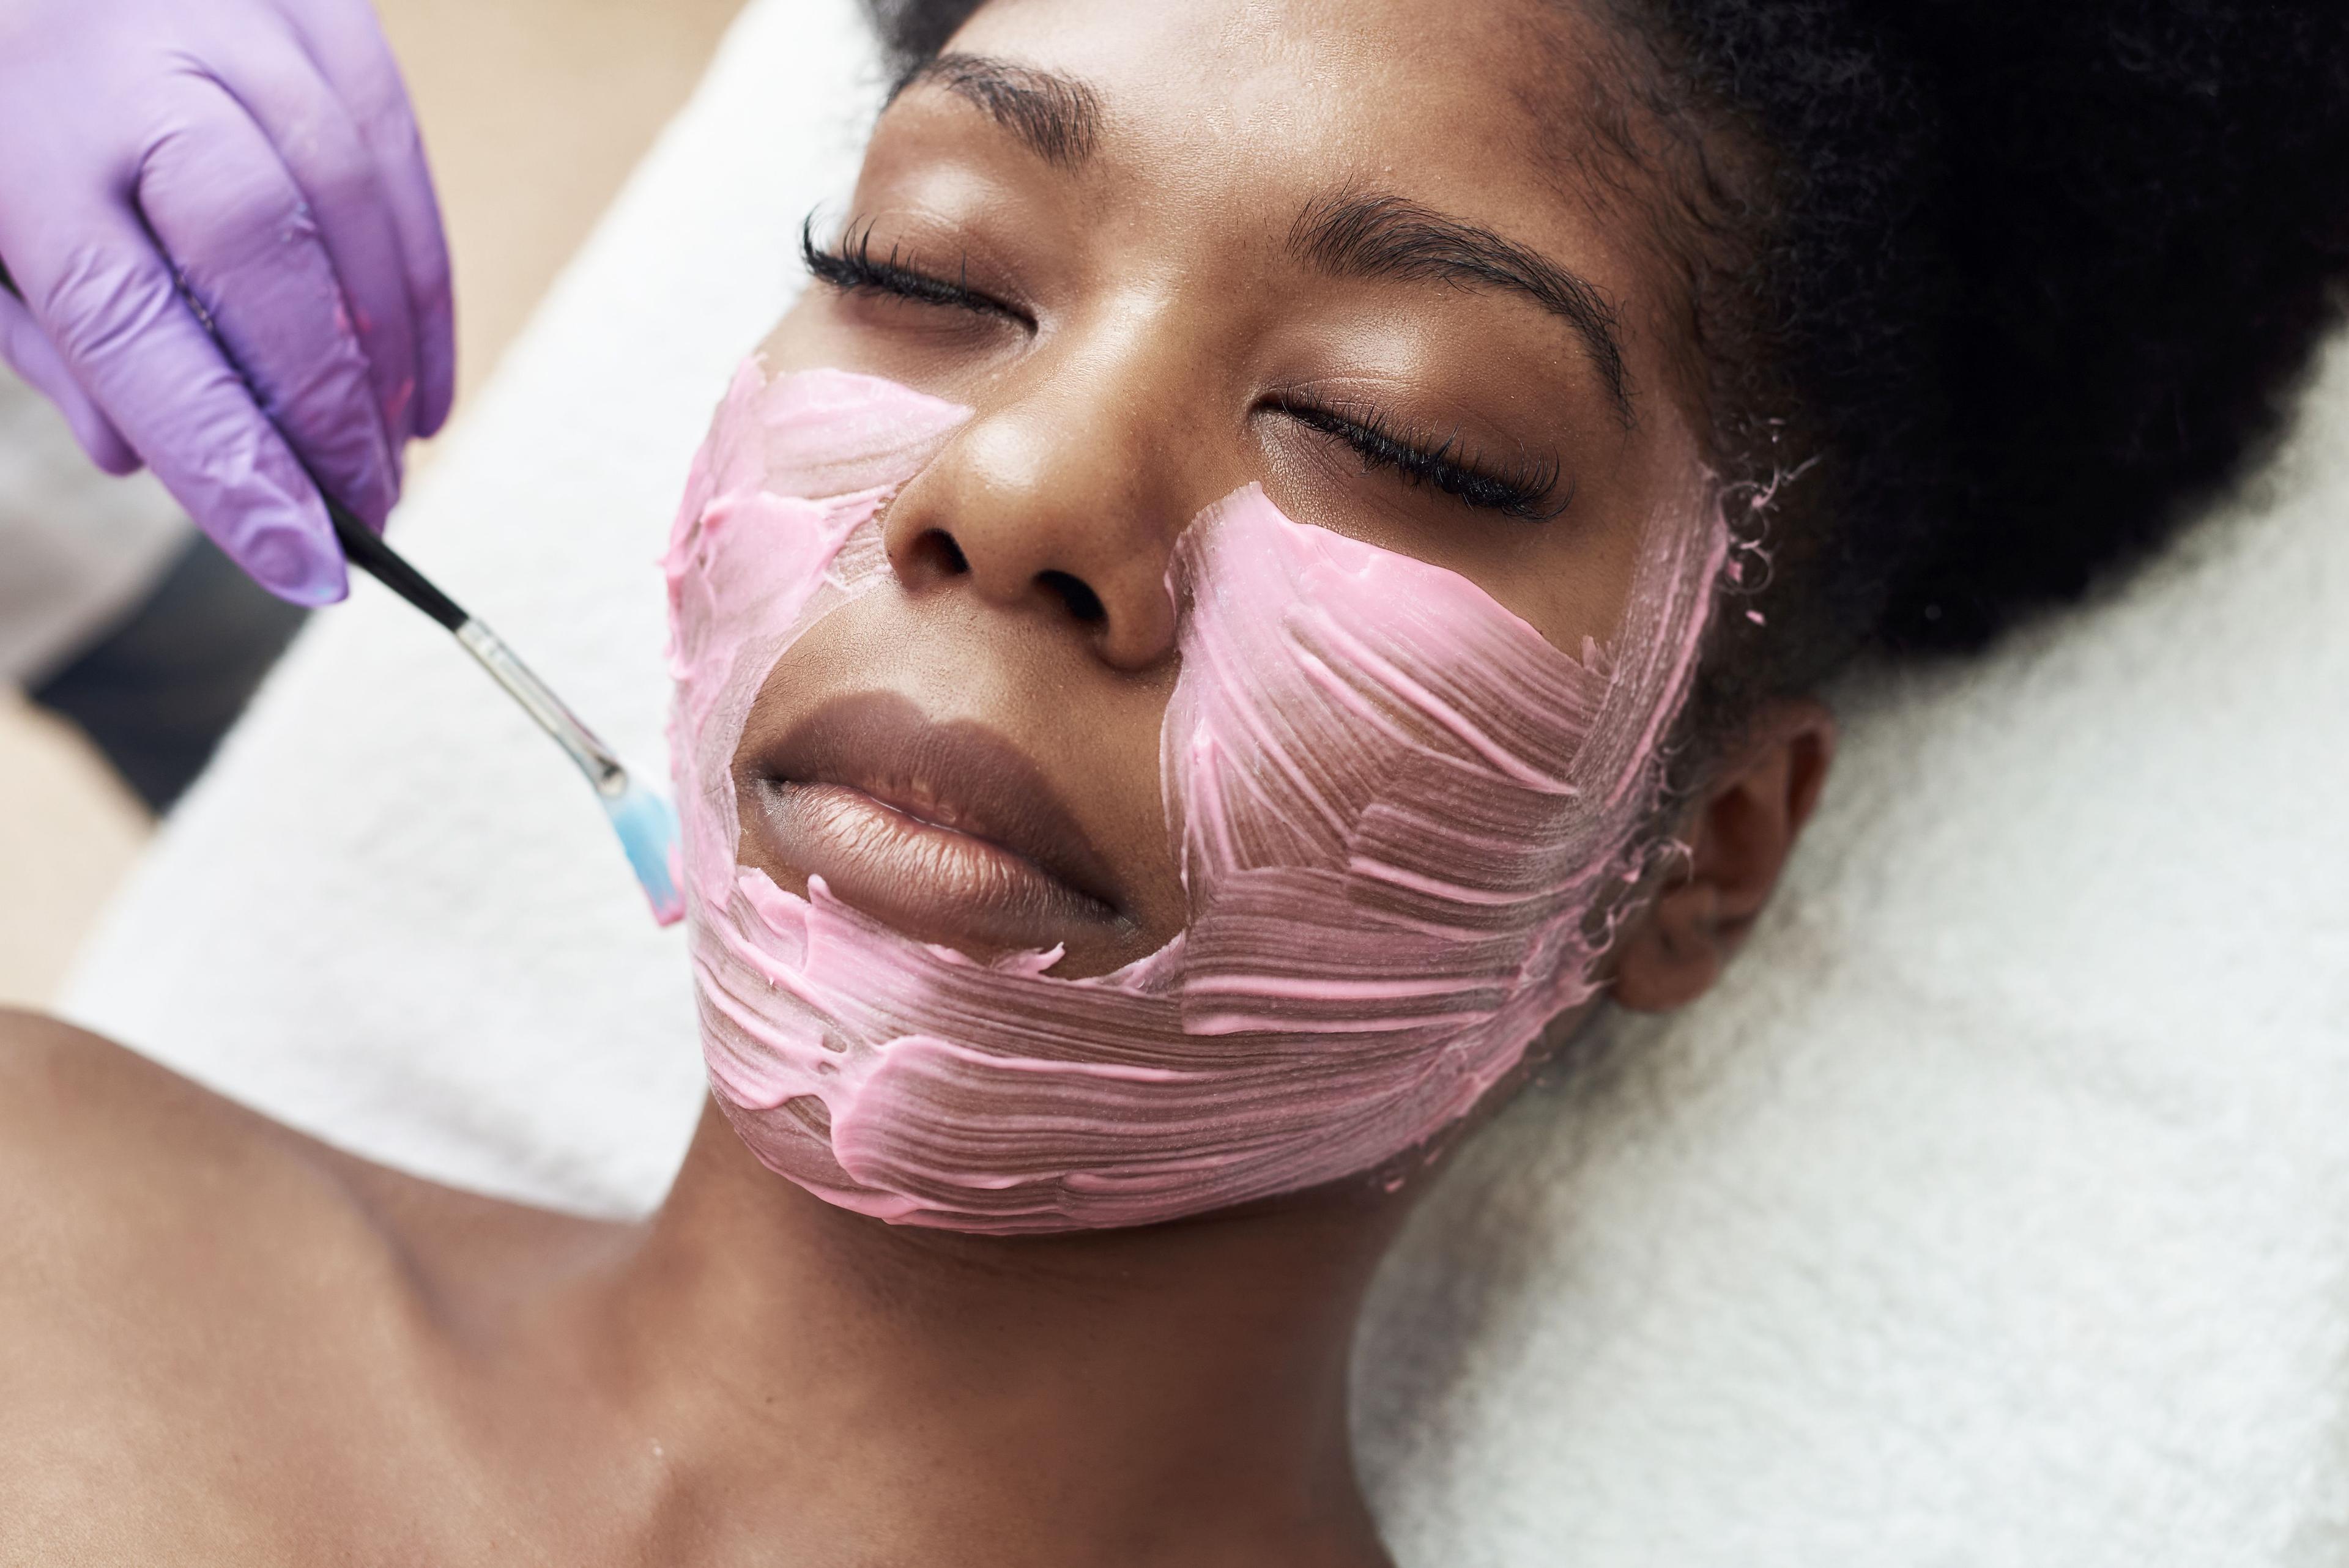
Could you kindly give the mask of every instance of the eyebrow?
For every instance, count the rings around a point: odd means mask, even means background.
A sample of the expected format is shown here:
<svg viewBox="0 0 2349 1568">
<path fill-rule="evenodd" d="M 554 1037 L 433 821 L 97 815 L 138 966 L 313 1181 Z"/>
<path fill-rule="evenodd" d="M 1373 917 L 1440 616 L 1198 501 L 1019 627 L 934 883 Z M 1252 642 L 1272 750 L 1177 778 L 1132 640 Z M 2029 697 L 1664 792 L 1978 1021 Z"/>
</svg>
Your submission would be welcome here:
<svg viewBox="0 0 2349 1568">
<path fill-rule="evenodd" d="M 1318 200 L 1302 211 L 1292 228 L 1289 247 L 1309 263 L 1336 275 L 1376 279 L 1436 280 L 1519 294 L 1566 322 L 1581 339 L 1624 425 L 1633 422 L 1632 401 L 1614 306 L 1599 289 L 1569 269 L 1491 231 L 1445 216 L 1397 195 L 1353 191 Z"/>
<path fill-rule="evenodd" d="M 1425 279 L 1516 292 L 1564 321 L 1579 335 L 1621 421 L 1628 428 L 1635 418 L 1615 307 L 1597 287 L 1567 267 L 1487 229 L 1453 219 L 1394 194 L 1352 191 L 1321 199 L 1307 206 L 1291 228 L 1290 249 L 1310 264 L 1335 274 L 1366 278 Z M 936 87 L 970 102 L 1049 163 L 1067 170 L 1083 164 L 1094 150 L 1104 118 L 1101 96 L 1077 77 L 981 55 L 948 52 L 917 65 L 893 86 L 888 102 L 917 86 Z"/>
<path fill-rule="evenodd" d="M 976 106 L 1049 163 L 1066 169 L 1082 164 L 1092 153 L 1104 116 L 1100 97 L 1092 87 L 1071 76 L 974 54 L 943 54 L 922 63 L 902 77 L 889 94 L 890 102 L 916 86 L 937 87 Z"/>
</svg>

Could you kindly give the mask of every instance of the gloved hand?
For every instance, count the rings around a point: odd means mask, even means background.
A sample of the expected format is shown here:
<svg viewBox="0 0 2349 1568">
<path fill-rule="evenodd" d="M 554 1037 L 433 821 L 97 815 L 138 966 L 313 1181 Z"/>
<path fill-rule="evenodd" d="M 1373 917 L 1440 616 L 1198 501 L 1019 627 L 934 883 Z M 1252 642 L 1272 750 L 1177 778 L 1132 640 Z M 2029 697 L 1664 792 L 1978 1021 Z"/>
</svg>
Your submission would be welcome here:
<svg viewBox="0 0 2349 1568">
<path fill-rule="evenodd" d="M 60 407 L 94 460 L 119 474 L 147 461 L 202 528 L 264 586 L 296 603 L 327 603 L 347 592 L 343 557 L 302 461 L 347 506 L 378 529 L 399 493 L 404 444 L 441 426 L 453 396 L 454 350 L 449 263 L 435 196 L 404 87 L 367 0 L 0 0 L 0 255 L 26 303 L 0 294 L 0 354 Z"/>
</svg>

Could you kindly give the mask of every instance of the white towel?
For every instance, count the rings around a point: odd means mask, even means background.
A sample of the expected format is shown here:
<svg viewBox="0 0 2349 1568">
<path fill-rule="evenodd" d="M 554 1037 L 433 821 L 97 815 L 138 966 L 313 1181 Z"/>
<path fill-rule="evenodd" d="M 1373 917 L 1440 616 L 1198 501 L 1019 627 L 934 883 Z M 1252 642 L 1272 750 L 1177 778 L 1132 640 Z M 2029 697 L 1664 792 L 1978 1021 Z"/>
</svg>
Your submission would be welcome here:
<svg viewBox="0 0 2349 1568">
<path fill-rule="evenodd" d="M 1853 684 L 1845 752 L 1785 895 L 1720 994 L 1661 1026 L 1623 1030 L 1602 1074 L 1526 1097 L 1447 1172 L 1382 1280 L 1359 1362 L 1365 1474 L 1402 1560 L 1420 1565 L 2254 1564 L 2297 1568 L 2349 1562 L 2349 356 L 2337 355 L 2289 455 L 2256 493 L 2107 603 L 2030 632 L 1990 660 Z M 699 1071 L 681 945 L 652 930 L 594 802 L 561 757 L 427 623 L 364 584 L 354 605 L 318 618 L 160 843 L 80 971 L 70 1013 L 246 1101 L 381 1160 L 490 1190 L 610 1213 L 649 1205 L 673 1169 L 698 1103 Z M 428 476 L 398 527 L 402 545 L 634 756 L 657 764 L 665 693 L 656 554 L 709 407 L 792 288 L 791 231 L 809 203 L 843 189 L 877 84 L 848 0 L 760 0 Z"/>
</svg>

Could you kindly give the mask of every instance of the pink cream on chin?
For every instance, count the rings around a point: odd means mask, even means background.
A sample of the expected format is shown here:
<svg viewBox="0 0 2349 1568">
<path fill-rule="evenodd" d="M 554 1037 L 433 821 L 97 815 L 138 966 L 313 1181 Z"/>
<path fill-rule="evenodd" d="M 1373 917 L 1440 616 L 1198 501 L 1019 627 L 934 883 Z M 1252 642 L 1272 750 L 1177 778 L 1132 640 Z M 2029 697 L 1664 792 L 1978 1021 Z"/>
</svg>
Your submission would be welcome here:
<svg viewBox="0 0 2349 1568">
<path fill-rule="evenodd" d="M 1162 791 L 1189 903 L 1185 929 L 1158 953 L 1106 977 L 1060 980 L 1048 953 L 983 964 L 898 934 L 812 885 L 805 900 L 740 864 L 732 762 L 750 706 L 781 654 L 823 614 L 886 578 L 876 516 L 885 500 L 947 442 L 970 412 L 886 381 L 823 369 L 766 380 L 756 360 L 740 371 L 695 468 L 669 553 L 678 767 L 692 948 L 706 1058 L 719 1103 L 764 1164 L 832 1202 L 887 1220 L 980 1233 L 1064 1231 L 1159 1222 L 1374 1169 L 1429 1140 L 1510 1072 L 1549 1018 L 1587 1000 L 1612 910 L 1644 862 L 1662 738 L 1688 687 L 1728 540 L 1715 508 L 1691 503 L 1654 522 L 1614 646 L 1568 656 L 1461 575 L 1287 518 L 1253 485 L 1210 507 L 1182 536 L 1171 568 L 1182 663 L 1161 736 Z"/>
</svg>

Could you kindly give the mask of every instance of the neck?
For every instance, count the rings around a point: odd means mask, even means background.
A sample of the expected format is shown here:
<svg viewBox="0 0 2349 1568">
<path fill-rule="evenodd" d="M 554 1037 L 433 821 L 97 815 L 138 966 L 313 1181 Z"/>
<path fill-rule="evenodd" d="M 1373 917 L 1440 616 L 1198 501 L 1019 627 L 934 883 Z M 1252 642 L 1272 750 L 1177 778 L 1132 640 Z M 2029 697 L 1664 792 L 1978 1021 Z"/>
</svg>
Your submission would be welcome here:
<svg viewBox="0 0 2349 1568">
<path fill-rule="evenodd" d="M 1352 1476 L 1344 1418 L 1348 1350 L 1364 1286 L 1403 1213 L 1393 1199 L 1329 1194 L 1144 1230 L 1034 1238 L 983 1238 L 883 1223 L 832 1207 L 762 1169 L 713 1109 L 707 1113 L 677 1186 L 608 1296 L 613 1368 L 633 1426 L 661 1448 L 669 1489 L 722 1507 L 684 1509 L 755 1538 L 866 1541 L 890 1560 L 1051 1562 L 1195 1560 L 1206 1537 L 1263 1541 L 1276 1561 L 1363 1561 L 1376 1553 Z"/>
</svg>

